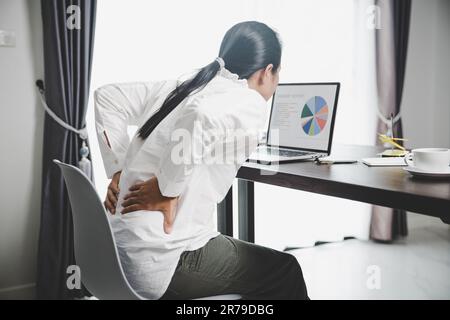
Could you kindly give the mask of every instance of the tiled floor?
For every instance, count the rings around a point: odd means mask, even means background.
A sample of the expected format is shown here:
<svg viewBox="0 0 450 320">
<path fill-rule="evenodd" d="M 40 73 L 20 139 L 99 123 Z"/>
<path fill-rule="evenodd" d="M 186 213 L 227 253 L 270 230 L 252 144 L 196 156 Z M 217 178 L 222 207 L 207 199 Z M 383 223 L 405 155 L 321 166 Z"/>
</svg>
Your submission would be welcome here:
<svg viewBox="0 0 450 320">
<path fill-rule="evenodd" d="M 291 251 L 300 261 L 308 288 L 310 299 L 450 299 L 450 227 L 437 219 L 414 214 L 408 214 L 409 236 L 392 244 L 382 244 L 369 241 L 351 240 Z"/>
</svg>

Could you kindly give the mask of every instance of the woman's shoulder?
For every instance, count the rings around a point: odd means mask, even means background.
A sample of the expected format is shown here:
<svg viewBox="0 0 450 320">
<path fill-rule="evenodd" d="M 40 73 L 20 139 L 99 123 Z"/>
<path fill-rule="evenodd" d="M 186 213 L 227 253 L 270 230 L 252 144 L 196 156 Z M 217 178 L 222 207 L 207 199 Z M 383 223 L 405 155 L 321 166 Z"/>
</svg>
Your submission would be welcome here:
<svg viewBox="0 0 450 320">
<path fill-rule="evenodd" d="M 227 90 L 223 90 L 193 95 L 185 105 L 185 112 L 191 114 L 195 114 L 195 118 L 205 124 L 213 127 L 234 128 L 259 128 L 263 123 L 267 113 L 267 104 L 263 97 L 256 91 L 245 87 L 234 87 Z"/>
<path fill-rule="evenodd" d="M 192 95 L 187 103 L 190 105 L 195 107 L 199 112 L 214 115 L 218 115 L 230 112 L 238 112 L 244 109 L 253 109 L 255 108 L 260 110 L 267 103 L 263 97 L 256 91 L 246 86 L 230 86 L 228 87 L 219 87 L 217 88 L 211 87 Z"/>
</svg>

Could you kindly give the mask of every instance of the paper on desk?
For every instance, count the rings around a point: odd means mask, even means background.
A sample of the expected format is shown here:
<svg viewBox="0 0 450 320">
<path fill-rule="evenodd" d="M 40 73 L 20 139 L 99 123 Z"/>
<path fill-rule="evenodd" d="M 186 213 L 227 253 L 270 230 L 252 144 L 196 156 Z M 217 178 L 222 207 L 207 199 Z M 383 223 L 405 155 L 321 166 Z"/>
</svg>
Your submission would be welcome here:
<svg viewBox="0 0 450 320">
<path fill-rule="evenodd" d="M 375 157 L 373 158 L 362 158 L 361 162 L 369 166 L 408 166 L 405 162 L 403 157 Z"/>
</svg>

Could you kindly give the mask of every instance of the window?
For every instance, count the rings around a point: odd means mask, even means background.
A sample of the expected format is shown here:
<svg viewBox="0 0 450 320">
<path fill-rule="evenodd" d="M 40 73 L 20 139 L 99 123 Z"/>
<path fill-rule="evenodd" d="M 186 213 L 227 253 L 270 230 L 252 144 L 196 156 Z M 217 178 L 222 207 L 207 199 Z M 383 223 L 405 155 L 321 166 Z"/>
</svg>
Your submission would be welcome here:
<svg viewBox="0 0 450 320">
<path fill-rule="evenodd" d="M 355 36 L 355 2 L 351 0 L 309 0 L 305 1 L 285 0 L 239 0 L 217 1 L 206 0 L 186 1 L 109 0 L 98 2 L 96 33 L 91 91 L 105 83 L 174 78 L 211 62 L 217 55 L 222 37 L 228 28 L 239 21 L 256 20 L 264 22 L 277 30 L 281 36 L 283 43 L 282 69 L 279 82 L 308 82 L 339 81 L 342 85 L 338 107 L 334 143 L 373 144 L 376 118 L 369 111 L 369 105 L 357 103 L 355 79 Z M 343 226 L 345 235 L 360 234 L 347 229 L 349 221 L 359 226 L 367 224 L 369 206 L 300 192 L 257 185 L 256 191 L 257 229 L 257 240 L 276 247 L 286 245 L 289 241 L 297 243 L 293 237 L 313 231 L 335 228 L 337 220 Z M 87 119 L 91 140 L 96 185 L 102 197 L 106 192 L 107 182 L 98 148 L 94 125 L 92 97 Z M 333 240 L 339 238 L 333 231 L 331 236 L 312 233 L 310 239 Z M 278 221 L 290 221 L 291 229 L 284 233 Z M 336 205 L 346 210 L 339 213 L 339 217 L 328 214 Z M 280 203 L 266 203 L 269 195 Z M 274 223 L 280 232 L 268 232 Z"/>
</svg>

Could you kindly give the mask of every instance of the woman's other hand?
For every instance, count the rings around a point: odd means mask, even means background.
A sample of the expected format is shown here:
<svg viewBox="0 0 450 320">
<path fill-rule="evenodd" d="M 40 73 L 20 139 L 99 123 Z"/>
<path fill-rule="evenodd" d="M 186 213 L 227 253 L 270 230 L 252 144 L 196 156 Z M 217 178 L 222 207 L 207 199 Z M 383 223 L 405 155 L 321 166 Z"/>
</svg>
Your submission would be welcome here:
<svg viewBox="0 0 450 320">
<path fill-rule="evenodd" d="M 157 178 L 154 177 L 144 182 L 140 182 L 135 184 L 128 190 L 132 191 L 126 195 L 122 204 L 123 209 L 121 214 L 124 214 L 138 210 L 161 211 L 164 216 L 164 222 L 163 227 L 166 234 L 171 233 L 175 218 L 178 200 L 178 197 L 166 197 L 161 194 L 158 183 Z"/>
<path fill-rule="evenodd" d="M 121 172 L 120 170 L 119 172 L 115 173 L 108 187 L 107 192 L 106 198 L 104 204 L 107 209 L 112 213 L 110 214 L 115 214 L 115 213 L 117 202 L 119 191 L 119 184 Z"/>
</svg>

